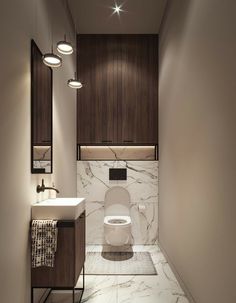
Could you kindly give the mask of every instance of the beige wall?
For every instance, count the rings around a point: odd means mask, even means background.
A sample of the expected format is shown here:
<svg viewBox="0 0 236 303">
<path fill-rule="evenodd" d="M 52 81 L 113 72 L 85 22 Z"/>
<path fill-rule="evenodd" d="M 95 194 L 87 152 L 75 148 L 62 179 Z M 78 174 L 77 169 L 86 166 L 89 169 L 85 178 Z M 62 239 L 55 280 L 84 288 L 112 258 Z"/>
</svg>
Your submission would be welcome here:
<svg viewBox="0 0 236 303">
<path fill-rule="evenodd" d="M 171 0 L 169 4 L 165 21 L 163 25 L 160 40 L 160 80 L 159 84 L 160 94 L 160 178 L 159 190 L 160 196 L 160 242 L 178 272 L 197 303 L 236 303 L 235 281 L 236 273 L 236 155 L 236 1 L 208 0 Z"/>
<path fill-rule="evenodd" d="M 30 215 L 30 205 L 38 199 L 47 198 L 47 193 L 43 196 L 37 196 L 35 189 L 43 175 L 31 175 L 30 168 L 30 41 L 33 37 L 43 53 L 50 50 L 51 44 L 50 27 L 53 23 L 54 43 L 63 38 L 65 31 L 72 32 L 67 16 L 63 9 L 61 1 L 53 0 L 32 1 L 28 0 L 10 0 L 1 2 L 0 19 L 0 35 L 1 39 L 0 66 L 0 137 L 1 141 L 0 150 L 0 248 L 0 301 L 6 303 L 16 302 L 21 303 L 29 303 L 30 295 L 30 264 L 28 238 Z M 65 58 L 63 67 L 53 73 L 54 97 L 53 101 L 54 111 L 53 115 L 54 121 L 54 137 L 53 141 L 54 147 L 54 175 L 44 176 L 45 182 L 49 186 L 53 180 L 60 191 L 60 196 L 76 196 L 76 180 L 75 121 L 76 117 L 75 104 L 75 92 L 66 86 L 66 80 L 72 76 L 75 68 L 73 57 Z M 53 8 L 53 4 L 58 5 Z"/>
</svg>

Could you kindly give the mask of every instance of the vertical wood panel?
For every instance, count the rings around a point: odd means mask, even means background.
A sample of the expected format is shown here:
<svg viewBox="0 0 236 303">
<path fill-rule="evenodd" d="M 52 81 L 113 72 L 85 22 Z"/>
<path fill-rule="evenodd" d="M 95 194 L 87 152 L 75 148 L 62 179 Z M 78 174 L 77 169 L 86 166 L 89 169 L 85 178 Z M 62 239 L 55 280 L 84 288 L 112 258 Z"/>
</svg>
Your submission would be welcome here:
<svg viewBox="0 0 236 303">
<path fill-rule="evenodd" d="M 80 78 L 85 85 L 82 89 L 78 91 L 77 108 L 77 137 L 78 143 L 101 143 L 104 141 L 115 143 L 126 143 L 130 141 L 134 143 L 157 143 L 158 125 L 157 119 L 158 115 L 158 35 L 80 35 L 78 39 L 78 73 Z"/>
<path fill-rule="evenodd" d="M 43 64 L 42 58 L 42 54 L 33 40 L 32 39 L 31 45 L 32 67 L 32 77 L 31 81 L 32 97 L 31 103 L 32 103 L 32 134 L 33 136 L 32 141 L 33 145 L 52 145 L 52 69 Z"/>
<path fill-rule="evenodd" d="M 77 137 L 79 143 L 100 143 L 104 140 L 113 142 L 116 141 L 117 133 L 117 125 L 116 121 L 117 117 L 117 103 L 116 99 L 117 91 L 117 75 L 113 72 L 116 68 L 117 62 L 115 52 L 116 47 L 115 38 L 110 41 L 105 37 L 103 38 L 99 35 L 81 35 L 78 41 L 79 56 L 78 59 L 78 73 L 82 82 L 84 83 L 84 87 L 78 91 L 77 106 Z"/>
<path fill-rule="evenodd" d="M 71 227 L 59 227 L 58 229 L 57 250 L 55 256 L 55 263 L 53 268 L 45 267 L 31 268 L 31 283 L 32 287 L 40 287 L 44 288 L 51 287 L 75 287 L 85 260 L 85 213 L 84 211 L 76 221 L 60 221 L 58 222 L 70 223 Z"/>
<path fill-rule="evenodd" d="M 74 234 L 75 234 L 74 227 L 67 228 L 58 228 L 58 233 L 57 250 L 55 256 L 55 264 L 54 268 L 46 267 L 31 268 L 31 282 L 33 287 L 74 287 L 75 283 L 74 278 L 74 271 L 75 273 L 74 264 L 75 257 Z"/>
</svg>

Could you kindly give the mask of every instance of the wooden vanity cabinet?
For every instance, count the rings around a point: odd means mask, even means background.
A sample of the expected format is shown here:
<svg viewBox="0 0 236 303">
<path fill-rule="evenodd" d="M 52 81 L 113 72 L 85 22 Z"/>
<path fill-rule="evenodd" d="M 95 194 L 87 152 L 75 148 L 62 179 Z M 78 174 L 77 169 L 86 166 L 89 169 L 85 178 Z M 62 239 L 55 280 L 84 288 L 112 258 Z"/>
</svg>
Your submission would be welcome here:
<svg viewBox="0 0 236 303">
<path fill-rule="evenodd" d="M 31 281 L 32 287 L 48 288 L 59 287 L 66 287 L 70 288 L 74 288 L 80 275 L 85 261 L 85 212 L 83 212 L 77 220 L 58 221 L 58 232 L 57 249 L 55 257 L 55 264 L 54 268 L 46 267 L 31 268 Z"/>
</svg>

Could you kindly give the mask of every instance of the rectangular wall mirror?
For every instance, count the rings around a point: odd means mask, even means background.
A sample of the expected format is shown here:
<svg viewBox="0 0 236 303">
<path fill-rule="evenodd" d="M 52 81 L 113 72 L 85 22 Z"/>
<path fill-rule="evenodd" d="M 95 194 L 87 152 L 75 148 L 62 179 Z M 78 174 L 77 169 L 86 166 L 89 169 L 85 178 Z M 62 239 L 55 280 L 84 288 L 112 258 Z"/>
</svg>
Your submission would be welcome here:
<svg viewBox="0 0 236 303">
<path fill-rule="evenodd" d="M 31 172 L 34 173 L 48 173 L 48 174 L 52 173 L 52 125 L 52 69 L 44 64 L 42 60 L 42 54 L 35 42 L 31 39 Z"/>
</svg>

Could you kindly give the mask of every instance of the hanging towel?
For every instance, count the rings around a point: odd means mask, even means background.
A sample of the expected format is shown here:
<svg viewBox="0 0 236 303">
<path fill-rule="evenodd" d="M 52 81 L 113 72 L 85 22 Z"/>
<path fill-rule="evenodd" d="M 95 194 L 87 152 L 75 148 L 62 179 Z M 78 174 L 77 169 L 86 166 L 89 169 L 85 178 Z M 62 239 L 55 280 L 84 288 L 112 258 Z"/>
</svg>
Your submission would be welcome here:
<svg viewBox="0 0 236 303">
<path fill-rule="evenodd" d="M 31 228 L 31 252 L 32 266 L 33 268 L 43 266 L 54 267 L 55 254 L 57 247 L 57 221 L 51 220 L 33 220 Z"/>
</svg>

